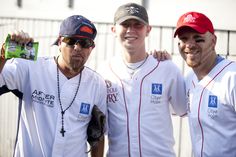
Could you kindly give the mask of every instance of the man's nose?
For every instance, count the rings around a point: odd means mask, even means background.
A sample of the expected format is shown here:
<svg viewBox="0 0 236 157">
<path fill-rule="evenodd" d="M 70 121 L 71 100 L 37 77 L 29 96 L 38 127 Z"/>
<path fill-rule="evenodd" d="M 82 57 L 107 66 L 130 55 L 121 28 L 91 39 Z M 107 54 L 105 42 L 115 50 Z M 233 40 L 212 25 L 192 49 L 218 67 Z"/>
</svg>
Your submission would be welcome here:
<svg viewBox="0 0 236 157">
<path fill-rule="evenodd" d="M 127 28 L 127 31 L 133 31 L 134 29 L 134 25 L 130 24 Z"/>
<path fill-rule="evenodd" d="M 80 52 L 82 49 L 81 45 L 78 43 L 74 45 L 74 50 L 76 50 L 76 52 Z"/>
<path fill-rule="evenodd" d="M 188 41 L 187 41 L 185 45 L 186 45 L 187 48 L 191 48 L 195 47 L 196 44 L 195 41 L 190 40 Z"/>
</svg>

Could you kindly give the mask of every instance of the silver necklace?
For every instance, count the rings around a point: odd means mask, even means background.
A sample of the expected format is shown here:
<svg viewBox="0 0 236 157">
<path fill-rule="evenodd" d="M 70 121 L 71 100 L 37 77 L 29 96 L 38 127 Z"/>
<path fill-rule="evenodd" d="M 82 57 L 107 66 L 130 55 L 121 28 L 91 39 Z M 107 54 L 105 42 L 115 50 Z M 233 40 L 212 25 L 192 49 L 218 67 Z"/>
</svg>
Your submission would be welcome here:
<svg viewBox="0 0 236 157">
<path fill-rule="evenodd" d="M 136 70 L 140 68 L 142 66 L 143 66 L 147 59 L 149 55 L 147 54 L 146 58 L 141 62 L 141 64 L 136 67 L 132 67 L 127 64 L 123 59 L 123 61 L 125 65 L 128 69 L 127 69 L 129 74 L 132 76 L 130 77 L 132 77 Z"/>
<path fill-rule="evenodd" d="M 63 109 L 60 97 L 60 83 L 59 76 L 58 57 L 57 60 L 57 81 L 58 97 L 59 102 L 61 113 L 61 118 L 62 126 L 60 132 L 62 135 L 63 138 L 65 133 L 66 132 L 64 128 L 64 115 L 67 110 L 71 107 L 76 97 L 80 86 L 82 75 L 82 71 L 81 71 L 78 84 L 75 94 L 70 104 L 67 108 L 63 110 Z"/>
</svg>

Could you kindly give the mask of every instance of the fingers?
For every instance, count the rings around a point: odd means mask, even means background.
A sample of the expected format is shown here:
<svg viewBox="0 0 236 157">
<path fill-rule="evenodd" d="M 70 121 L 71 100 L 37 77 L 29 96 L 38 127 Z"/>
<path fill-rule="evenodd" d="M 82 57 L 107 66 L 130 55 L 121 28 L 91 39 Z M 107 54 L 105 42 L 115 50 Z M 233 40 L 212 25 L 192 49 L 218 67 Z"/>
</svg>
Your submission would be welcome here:
<svg viewBox="0 0 236 157">
<path fill-rule="evenodd" d="M 4 59 L 5 57 L 5 44 L 4 42 L 1 48 L 1 50 L 0 59 Z"/>
<path fill-rule="evenodd" d="M 161 51 L 158 51 L 154 49 L 154 50 L 149 53 L 152 55 L 153 55 L 153 57 L 159 61 L 170 60 L 171 59 L 171 55 L 165 50 Z"/>
<path fill-rule="evenodd" d="M 165 49 L 163 52 L 163 56 L 164 58 L 162 59 L 167 60 L 171 60 L 172 59 L 171 54 L 169 54 Z"/>
<path fill-rule="evenodd" d="M 18 43 L 22 44 L 26 44 L 30 42 L 33 42 L 33 38 L 30 37 L 28 33 L 24 32 L 22 30 L 20 31 L 15 31 L 11 33 L 10 32 L 11 38 L 11 40 L 16 41 Z"/>
</svg>

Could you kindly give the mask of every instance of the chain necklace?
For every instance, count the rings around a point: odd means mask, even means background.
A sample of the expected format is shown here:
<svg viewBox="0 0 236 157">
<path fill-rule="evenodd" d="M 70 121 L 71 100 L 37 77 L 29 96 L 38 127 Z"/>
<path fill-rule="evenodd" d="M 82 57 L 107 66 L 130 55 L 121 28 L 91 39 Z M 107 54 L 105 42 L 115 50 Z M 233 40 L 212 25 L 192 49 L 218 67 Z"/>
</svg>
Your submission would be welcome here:
<svg viewBox="0 0 236 157">
<path fill-rule="evenodd" d="M 149 55 L 147 54 L 146 58 L 143 60 L 141 64 L 136 67 L 135 68 L 130 66 L 124 61 L 125 66 L 128 68 L 128 71 L 132 77 L 133 75 L 137 69 L 139 69 L 143 64 L 144 66 L 144 64 L 146 61 Z"/>
<path fill-rule="evenodd" d="M 63 109 L 60 97 L 60 87 L 59 72 L 59 66 L 57 61 L 57 80 L 58 96 L 59 102 L 61 113 L 61 118 L 62 126 L 60 132 L 64 138 L 65 131 L 66 132 L 64 128 L 64 115 L 67 110 L 71 107 L 76 97 L 80 86 L 82 74 L 82 71 L 81 71 L 78 84 L 75 94 L 70 104 L 67 108 L 63 110 Z"/>
</svg>

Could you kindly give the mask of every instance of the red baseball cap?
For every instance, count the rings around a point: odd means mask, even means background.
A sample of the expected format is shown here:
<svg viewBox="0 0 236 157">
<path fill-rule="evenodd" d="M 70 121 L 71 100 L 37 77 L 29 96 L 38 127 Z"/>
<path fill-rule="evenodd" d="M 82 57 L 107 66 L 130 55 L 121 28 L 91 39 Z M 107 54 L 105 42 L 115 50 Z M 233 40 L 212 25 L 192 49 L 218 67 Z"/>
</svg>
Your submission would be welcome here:
<svg viewBox="0 0 236 157">
<path fill-rule="evenodd" d="M 209 18 L 205 15 L 201 13 L 197 12 L 188 12 L 184 14 L 179 18 L 179 19 L 177 23 L 176 29 L 174 35 L 175 38 L 178 35 L 179 31 L 187 27 L 189 27 L 193 29 L 199 33 L 202 34 L 206 33 L 208 31 L 214 34 L 214 28 L 212 23 Z"/>
</svg>

